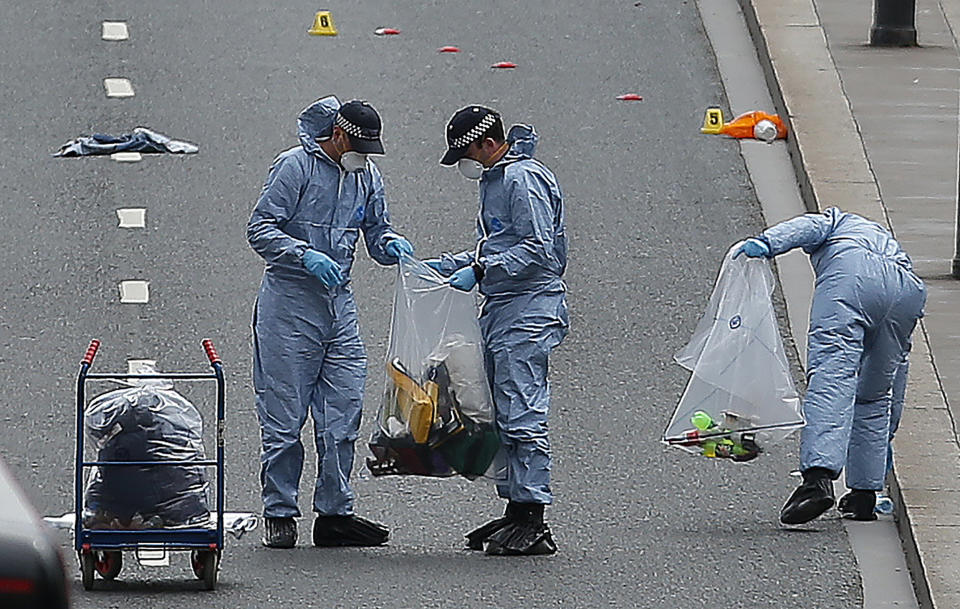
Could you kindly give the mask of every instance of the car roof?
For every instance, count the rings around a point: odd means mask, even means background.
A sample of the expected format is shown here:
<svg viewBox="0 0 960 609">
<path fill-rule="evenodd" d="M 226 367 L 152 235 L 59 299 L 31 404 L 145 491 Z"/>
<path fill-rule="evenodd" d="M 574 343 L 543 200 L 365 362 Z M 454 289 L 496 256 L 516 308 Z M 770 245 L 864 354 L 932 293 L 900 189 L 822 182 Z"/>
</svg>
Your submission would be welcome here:
<svg viewBox="0 0 960 609">
<path fill-rule="evenodd" d="M 0 529 L 3 533 L 0 537 L 22 537 L 33 538 L 42 525 L 36 513 L 4 462 L 0 458 Z"/>
</svg>

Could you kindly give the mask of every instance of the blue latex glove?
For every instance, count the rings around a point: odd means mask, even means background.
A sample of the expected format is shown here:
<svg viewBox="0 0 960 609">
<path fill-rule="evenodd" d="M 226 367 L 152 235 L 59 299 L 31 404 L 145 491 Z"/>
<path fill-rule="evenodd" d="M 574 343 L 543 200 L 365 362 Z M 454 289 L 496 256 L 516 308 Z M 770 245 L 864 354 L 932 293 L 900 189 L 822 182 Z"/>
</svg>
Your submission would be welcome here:
<svg viewBox="0 0 960 609">
<path fill-rule="evenodd" d="M 450 285 L 455 288 L 464 291 L 470 291 L 476 284 L 476 275 L 472 266 L 467 266 L 458 270 L 450 277 L 449 282 Z"/>
<path fill-rule="evenodd" d="M 754 238 L 751 238 L 746 240 L 734 254 L 734 258 L 738 258 L 742 253 L 751 258 L 763 257 L 767 258 L 771 257 L 770 247 L 762 240 Z"/>
<path fill-rule="evenodd" d="M 331 258 L 325 254 L 316 250 L 308 249 L 304 253 L 302 258 L 304 265 L 310 273 L 317 277 L 326 287 L 334 287 L 343 283 L 343 278 L 342 271 L 339 264 Z"/>
<path fill-rule="evenodd" d="M 412 256 L 414 249 L 411 243 L 406 239 L 402 237 L 396 237 L 387 242 L 384 248 L 389 255 L 393 256 L 399 260 L 402 255 Z"/>
<path fill-rule="evenodd" d="M 439 273 L 444 274 L 442 266 L 442 261 L 438 258 L 434 258 L 432 259 L 428 259 L 423 261 L 426 265 L 430 267 Z"/>
</svg>

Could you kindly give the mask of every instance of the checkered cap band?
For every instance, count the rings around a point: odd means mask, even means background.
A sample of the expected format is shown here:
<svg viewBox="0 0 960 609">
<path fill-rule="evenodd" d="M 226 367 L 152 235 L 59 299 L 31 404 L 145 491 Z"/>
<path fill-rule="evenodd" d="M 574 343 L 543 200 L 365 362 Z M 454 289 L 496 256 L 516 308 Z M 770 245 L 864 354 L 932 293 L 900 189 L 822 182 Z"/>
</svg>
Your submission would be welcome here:
<svg viewBox="0 0 960 609">
<path fill-rule="evenodd" d="M 449 142 L 449 147 L 455 149 L 466 147 L 484 134 L 496 121 L 496 115 L 491 113 L 483 117 L 479 123 L 463 135 Z"/>
<path fill-rule="evenodd" d="M 371 140 L 376 140 L 376 137 L 364 136 L 361 127 L 345 119 L 342 115 L 338 114 L 335 120 L 335 124 L 340 127 L 349 135 L 357 138 Z"/>
</svg>

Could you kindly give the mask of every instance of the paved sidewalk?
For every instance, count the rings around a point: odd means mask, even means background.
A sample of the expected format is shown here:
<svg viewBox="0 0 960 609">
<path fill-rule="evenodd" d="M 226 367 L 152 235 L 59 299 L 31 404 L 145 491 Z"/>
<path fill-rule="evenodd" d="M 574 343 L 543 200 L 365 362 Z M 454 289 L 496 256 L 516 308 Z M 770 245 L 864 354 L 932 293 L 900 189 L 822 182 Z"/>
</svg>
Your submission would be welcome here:
<svg viewBox="0 0 960 609">
<path fill-rule="evenodd" d="M 948 276 L 954 251 L 957 202 L 958 97 L 960 93 L 960 58 L 955 32 L 960 32 L 960 0 L 917 0 L 917 25 L 921 48 L 880 49 L 867 46 L 874 0 L 740 0 L 773 92 L 781 92 L 779 112 L 789 117 L 793 133 L 788 143 L 808 209 L 835 206 L 862 214 L 890 226 L 912 257 L 929 290 L 927 314 L 915 336 L 906 408 L 895 446 L 899 528 L 921 607 L 960 608 L 960 569 L 955 561 L 960 548 L 960 449 L 955 423 L 960 406 L 960 282 Z"/>
</svg>

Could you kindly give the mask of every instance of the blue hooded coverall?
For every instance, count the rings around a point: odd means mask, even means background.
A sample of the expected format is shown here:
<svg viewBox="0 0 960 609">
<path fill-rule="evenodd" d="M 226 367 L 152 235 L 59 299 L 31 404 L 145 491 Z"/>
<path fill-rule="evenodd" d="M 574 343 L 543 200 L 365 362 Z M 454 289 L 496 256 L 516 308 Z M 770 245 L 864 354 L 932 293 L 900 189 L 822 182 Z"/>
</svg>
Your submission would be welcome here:
<svg viewBox="0 0 960 609">
<path fill-rule="evenodd" d="M 247 227 L 248 243 L 267 262 L 253 317 L 254 358 L 253 377 L 262 442 L 261 463 L 262 497 L 265 517 L 299 517 L 297 497 L 305 450 L 299 436 L 309 411 L 313 419 L 319 463 L 313 502 L 315 512 L 324 515 L 352 515 L 354 494 L 349 483 L 361 414 L 366 368 L 366 352 L 358 334 L 357 309 L 348 279 L 361 230 L 370 256 L 382 265 L 398 262 L 383 249 L 397 234 L 391 230 L 381 176 L 373 161 L 359 172 L 347 173 L 323 152 L 315 138 L 329 139 L 340 102 L 333 96 L 316 101 L 298 115 L 299 145 L 280 154 L 274 162 Z M 307 248 L 324 253 L 340 264 L 344 279 L 342 286 L 327 288 L 305 268 L 301 259 Z"/>
<path fill-rule="evenodd" d="M 847 488 L 865 490 L 882 490 L 885 479 L 888 441 L 897 426 L 902 405 L 912 333 L 922 313 L 926 298 L 924 283 L 913 273 L 910 258 L 886 229 L 859 216 L 831 208 L 819 214 L 807 214 L 770 227 L 758 237 L 769 244 L 773 257 L 799 246 L 810 256 L 816 276 L 808 339 L 808 386 L 803 406 L 806 424 L 801 433 L 801 471 L 820 466 L 838 474 L 845 467 Z"/>
<path fill-rule="evenodd" d="M 497 483 L 498 495 L 513 502 L 548 504 L 552 502 L 550 483 L 551 458 L 547 422 L 549 406 L 548 357 L 552 349 L 562 343 L 569 326 L 562 276 L 566 267 L 567 249 L 562 194 L 553 172 L 532 157 L 538 138 L 532 126 L 513 125 L 507 137 L 512 147 L 500 161 L 484 172 L 479 183 L 480 207 L 477 225 L 478 239 L 477 249 L 441 257 L 441 271 L 448 274 L 477 261 L 484 271 L 478 287 L 484 298 L 479 319 L 484 340 L 485 362 L 495 405 L 497 424 L 506 455 L 507 477 Z"/>
</svg>

